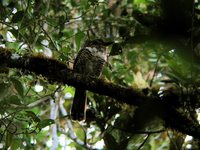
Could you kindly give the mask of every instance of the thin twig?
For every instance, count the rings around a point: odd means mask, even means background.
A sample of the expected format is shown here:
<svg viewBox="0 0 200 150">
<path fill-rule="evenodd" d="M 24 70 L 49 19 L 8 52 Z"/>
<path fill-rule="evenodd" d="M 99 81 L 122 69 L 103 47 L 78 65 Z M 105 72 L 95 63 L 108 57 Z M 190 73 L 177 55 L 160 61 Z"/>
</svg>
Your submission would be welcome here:
<svg viewBox="0 0 200 150">
<path fill-rule="evenodd" d="M 147 141 L 150 136 L 150 134 L 148 134 L 144 141 L 142 143 L 138 148 L 137 150 L 140 150 L 144 145 Z"/>
</svg>

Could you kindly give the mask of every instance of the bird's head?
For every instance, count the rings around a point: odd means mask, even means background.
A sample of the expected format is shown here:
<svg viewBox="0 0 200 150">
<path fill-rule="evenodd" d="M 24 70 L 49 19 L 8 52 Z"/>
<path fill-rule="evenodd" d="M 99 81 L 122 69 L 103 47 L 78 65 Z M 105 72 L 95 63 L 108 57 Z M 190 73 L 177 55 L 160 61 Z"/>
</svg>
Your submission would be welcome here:
<svg viewBox="0 0 200 150">
<path fill-rule="evenodd" d="M 101 39 L 96 39 L 94 40 L 90 40 L 86 41 L 84 47 L 90 51 L 94 56 L 96 56 L 100 57 L 106 61 L 107 61 L 107 49 L 106 47 L 114 43 L 112 42 L 106 42 Z"/>
<path fill-rule="evenodd" d="M 85 43 L 84 47 L 90 47 L 94 48 L 92 47 L 97 48 L 98 51 L 104 51 L 106 48 L 108 46 L 114 43 L 112 42 L 108 42 L 104 41 L 101 39 L 96 39 L 92 40 L 87 40 Z"/>
</svg>

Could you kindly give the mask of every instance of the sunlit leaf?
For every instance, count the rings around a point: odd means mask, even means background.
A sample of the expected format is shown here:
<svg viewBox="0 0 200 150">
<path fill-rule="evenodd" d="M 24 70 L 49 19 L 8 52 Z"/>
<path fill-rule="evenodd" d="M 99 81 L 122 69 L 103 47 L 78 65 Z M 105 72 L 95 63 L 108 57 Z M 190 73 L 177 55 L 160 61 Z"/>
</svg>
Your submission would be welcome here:
<svg viewBox="0 0 200 150">
<path fill-rule="evenodd" d="M 75 40 L 77 48 L 78 49 L 80 49 L 81 41 L 82 43 L 85 36 L 84 32 L 80 31 L 75 35 Z"/>
</svg>

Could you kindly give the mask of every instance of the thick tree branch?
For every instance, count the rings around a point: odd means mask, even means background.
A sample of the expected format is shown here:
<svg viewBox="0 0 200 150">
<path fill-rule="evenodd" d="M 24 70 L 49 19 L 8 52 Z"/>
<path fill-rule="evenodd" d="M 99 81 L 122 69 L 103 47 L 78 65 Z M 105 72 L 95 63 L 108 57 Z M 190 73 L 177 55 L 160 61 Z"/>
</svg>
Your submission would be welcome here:
<svg viewBox="0 0 200 150">
<path fill-rule="evenodd" d="M 81 87 L 90 91 L 101 94 L 102 95 L 109 96 L 121 102 L 123 102 L 129 104 L 138 106 L 146 100 L 148 99 L 143 93 L 129 87 L 125 87 L 108 82 L 102 79 L 98 79 L 91 77 L 84 77 L 79 74 L 76 74 L 64 64 L 54 59 L 48 58 L 41 56 L 23 56 L 21 57 L 11 53 L 10 51 L 3 48 L 0 48 L 0 62 L 4 67 L 15 68 L 32 72 L 38 75 L 41 75 L 47 78 L 49 81 L 54 82 L 65 84 L 76 87 Z"/>
<path fill-rule="evenodd" d="M 166 126 L 167 127 L 177 130 L 183 133 L 188 134 L 200 139 L 200 127 L 190 119 L 188 119 L 175 109 L 179 106 L 175 101 L 179 95 L 170 95 L 172 96 L 167 98 L 167 96 L 164 100 L 160 100 L 159 97 L 151 97 L 145 96 L 143 92 L 134 89 L 130 87 L 125 87 L 108 82 L 102 79 L 98 79 L 90 77 L 84 77 L 79 74 L 76 74 L 64 64 L 54 59 L 48 58 L 41 56 L 21 56 L 13 54 L 9 50 L 0 47 L 0 66 L 2 67 L 15 68 L 19 69 L 23 71 L 29 71 L 38 75 L 41 75 L 45 77 L 51 82 L 55 82 L 63 84 L 66 84 L 70 86 L 79 87 L 86 89 L 99 94 L 111 97 L 119 101 L 119 102 L 123 102 L 128 104 L 142 107 L 145 106 L 144 109 L 147 110 L 146 113 L 151 113 L 152 117 L 157 116 L 165 120 Z"/>
</svg>

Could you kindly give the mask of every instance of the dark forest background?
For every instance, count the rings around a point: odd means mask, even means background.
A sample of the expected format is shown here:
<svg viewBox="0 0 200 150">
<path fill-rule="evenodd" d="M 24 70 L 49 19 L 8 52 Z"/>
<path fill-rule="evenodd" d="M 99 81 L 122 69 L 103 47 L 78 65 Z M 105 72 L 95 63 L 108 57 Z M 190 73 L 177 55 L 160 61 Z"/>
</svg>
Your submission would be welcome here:
<svg viewBox="0 0 200 150">
<path fill-rule="evenodd" d="M 200 66 L 200 3 L 196 0 L 65 0 L 61 1 L 57 0 L 0 0 L 0 133 L 0 149 L 75 149 L 84 149 L 133 150 L 137 149 L 148 150 L 163 149 L 161 150 L 200 149 L 200 127 L 199 123 L 200 117 Z M 72 72 L 73 62 L 78 52 L 86 40 L 98 39 L 115 43 L 108 47 L 109 53 L 109 62 L 105 65 L 102 75 L 99 79 L 87 77 Z M 72 121 L 69 114 L 74 94 L 74 87 L 83 87 L 88 90 L 88 102 L 87 117 L 85 122 Z"/>
</svg>

